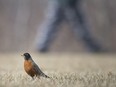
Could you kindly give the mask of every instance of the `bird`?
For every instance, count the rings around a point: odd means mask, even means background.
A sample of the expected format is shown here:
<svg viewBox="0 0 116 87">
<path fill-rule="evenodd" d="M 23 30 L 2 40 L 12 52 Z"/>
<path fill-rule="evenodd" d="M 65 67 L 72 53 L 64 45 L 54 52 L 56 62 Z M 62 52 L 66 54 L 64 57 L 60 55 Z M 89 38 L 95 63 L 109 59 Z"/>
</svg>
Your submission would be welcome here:
<svg viewBox="0 0 116 87">
<path fill-rule="evenodd" d="M 25 53 L 21 56 L 24 56 L 24 69 L 28 75 L 32 77 L 34 80 L 34 76 L 35 77 L 41 78 L 40 77 L 50 78 L 50 77 L 43 73 L 36 63 L 34 61 L 29 53 Z"/>
</svg>

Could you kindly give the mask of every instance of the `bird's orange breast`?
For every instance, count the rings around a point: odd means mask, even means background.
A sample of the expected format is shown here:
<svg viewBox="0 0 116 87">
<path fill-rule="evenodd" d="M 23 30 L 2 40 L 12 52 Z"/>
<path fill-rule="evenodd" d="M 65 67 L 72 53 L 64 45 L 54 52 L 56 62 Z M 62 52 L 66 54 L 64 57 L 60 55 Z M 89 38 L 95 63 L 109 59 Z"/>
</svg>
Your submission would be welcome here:
<svg viewBox="0 0 116 87">
<path fill-rule="evenodd" d="M 36 75 L 36 71 L 35 71 L 31 60 L 25 60 L 24 63 L 24 68 L 27 74 L 31 76 L 32 77 Z"/>
</svg>

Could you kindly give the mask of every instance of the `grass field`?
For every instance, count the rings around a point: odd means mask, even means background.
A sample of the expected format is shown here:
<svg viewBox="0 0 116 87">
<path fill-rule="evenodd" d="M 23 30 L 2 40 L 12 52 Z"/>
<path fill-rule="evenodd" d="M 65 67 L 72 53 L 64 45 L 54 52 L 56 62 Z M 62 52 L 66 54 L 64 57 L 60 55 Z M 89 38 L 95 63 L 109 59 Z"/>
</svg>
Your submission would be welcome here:
<svg viewBox="0 0 116 87">
<path fill-rule="evenodd" d="M 99 55 L 95 54 L 65 54 L 40 54 L 32 53 L 32 56 L 35 61 L 43 71 L 46 74 L 51 77 L 51 79 L 47 79 L 43 78 L 37 79 L 36 77 L 33 81 L 24 71 L 23 66 L 23 59 L 20 55 L 22 54 L 20 53 L 16 53 L 2 54 L 1 52 L 0 57 L 0 87 L 116 87 L 116 55 L 112 55 L 100 54 Z"/>
</svg>

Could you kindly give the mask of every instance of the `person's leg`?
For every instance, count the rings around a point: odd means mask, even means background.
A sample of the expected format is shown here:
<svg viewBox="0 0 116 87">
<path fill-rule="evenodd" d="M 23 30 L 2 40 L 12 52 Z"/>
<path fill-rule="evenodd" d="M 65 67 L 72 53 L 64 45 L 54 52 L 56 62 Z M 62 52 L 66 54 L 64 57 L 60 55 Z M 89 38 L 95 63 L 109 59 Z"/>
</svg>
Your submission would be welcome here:
<svg viewBox="0 0 116 87">
<path fill-rule="evenodd" d="M 102 49 L 100 45 L 99 45 L 97 41 L 95 41 L 95 40 L 91 35 L 88 29 L 88 27 L 85 22 L 84 19 L 85 21 L 83 14 L 80 12 L 82 12 L 80 8 L 81 7 L 77 7 L 77 10 L 76 7 L 77 6 L 73 5 L 71 6 L 67 6 L 65 9 L 65 14 L 66 18 L 71 25 L 75 34 L 76 37 L 78 37 L 83 40 L 85 44 L 89 49 L 90 51 L 94 52 L 98 52 L 102 51 Z M 80 4 L 79 0 L 78 1 L 77 5 L 80 5 L 79 2 Z"/>
<path fill-rule="evenodd" d="M 48 8 L 47 15 L 46 13 L 46 18 L 40 29 L 41 29 L 40 32 L 38 30 L 37 43 L 37 50 L 41 52 L 49 51 L 48 50 L 51 43 L 55 38 L 55 35 L 58 29 L 58 27 L 60 23 L 63 19 L 62 11 L 59 5 L 60 4 L 56 2 L 58 1 L 52 1 L 54 2 L 51 1 Z"/>
</svg>

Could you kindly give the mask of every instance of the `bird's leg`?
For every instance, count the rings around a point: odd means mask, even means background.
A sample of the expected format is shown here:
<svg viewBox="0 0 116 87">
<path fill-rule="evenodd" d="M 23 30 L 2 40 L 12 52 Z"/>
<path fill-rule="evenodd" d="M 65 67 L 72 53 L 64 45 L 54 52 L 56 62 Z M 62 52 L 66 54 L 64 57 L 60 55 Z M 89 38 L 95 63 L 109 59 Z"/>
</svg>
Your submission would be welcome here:
<svg viewBox="0 0 116 87">
<path fill-rule="evenodd" d="M 33 80 L 36 78 L 32 77 L 32 81 Z"/>
<path fill-rule="evenodd" d="M 36 76 L 34 76 L 33 75 L 32 80 L 35 80 L 36 78 Z"/>
</svg>

